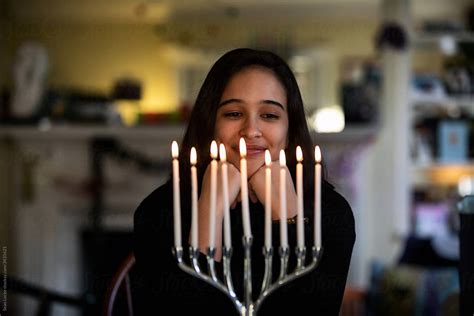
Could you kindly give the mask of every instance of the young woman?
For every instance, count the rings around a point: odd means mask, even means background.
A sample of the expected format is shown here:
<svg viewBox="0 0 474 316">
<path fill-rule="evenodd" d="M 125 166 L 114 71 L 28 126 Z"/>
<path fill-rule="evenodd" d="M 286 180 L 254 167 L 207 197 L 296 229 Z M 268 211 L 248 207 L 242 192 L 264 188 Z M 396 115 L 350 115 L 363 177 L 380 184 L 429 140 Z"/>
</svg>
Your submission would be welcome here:
<svg viewBox="0 0 474 316">
<path fill-rule="evenodd" d="M 204 255 L 208 248 L 210 179 L 210 146 L 212 139 L 225 145 L 229 164 L 229 189 L 231 212 L 233 254 L 231 267 L 234 285 L 238 295 L 242 298 L 243 262 L 242 238 L 243 234 L 240 200 L 239 139 L 244 138 L 247 145 L 248 181 L 252 238 L 252 280 L 255 295 L 259 292 L 264 270 L 262 250 L 264 241 L 264 152 L 268 149 L 274 162 L 272 208 L 273 232 L 273 247 L 279 249 L 279 201 L 278 185 L 279 151 L 285 149 L 287 160 L 286 194 L 287 198 L 287 219 L 293 219 L 296 215 L 296 195 L 294 182 L 296 165 L 295 150 L 298 145 L 302 147 L 305 174 L 312 174 L 314 169 L 314 147 L 307 127 L 302 100 L 296 80 L 288 65 L 278 56 L 270 52 L 247 49 L 237 49 L 224 54 L 212 67 L 199 92 L 181 147 L 180 160 L 183 236 L 183 241 L 190 241 L 191 206 L 190 171 L 189 153 L 192 146 L 196 147 L 198 155 L 199 199 L 199 250 Z M 204 282 L 181 271 L 171 250 L 173 246 L 173 228 L 172 183 L 168 181 L 149 195 L 140 205 L 135 214 L 135 253 L 138 271 L 142 277 L 140 303 L 151 314 L 170 308 L 175 315 L 189 315 L 198 311 L 213 315 L 237 315 L 234 305 L 223 293 Z M 353 215 L 349 205 L 334 189 L 329 183 L 323 180 L 322 195 L 322 236 L 324 253 L 318 268 L 309 274 L 290 283 L 270 295 L 262 305 L 257 315 L 285 314 L 291 312 L 297 315 L 338 315 L 347 276 L 355 236 Z M 314 185 L 312 176 L 306 176 L 304 185 L 305 191 L 305 237 L 307 248 L 313 244 L 313 207 Z M 223 209 L 221 195 L 218 190 L 216 230 L 216 251 L 217 269 L 221 267 Z M 294 249 L 296 242 L 296 225 L 289 220 L 288 235 L 290 248 Z M 274 275 L 278 275 L 278 255 L 275 255 Z M 293 251 L 290 258 L 290 266 L 295 263 Z"/>
</svg>

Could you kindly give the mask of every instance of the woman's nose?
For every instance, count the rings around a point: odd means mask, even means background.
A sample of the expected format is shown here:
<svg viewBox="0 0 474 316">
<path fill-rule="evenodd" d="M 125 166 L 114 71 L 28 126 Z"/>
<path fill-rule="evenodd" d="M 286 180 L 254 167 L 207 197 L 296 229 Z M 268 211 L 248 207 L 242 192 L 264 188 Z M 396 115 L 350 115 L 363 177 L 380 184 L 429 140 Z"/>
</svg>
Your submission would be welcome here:
<svg viewBox="0 0 474 316">
<path fill-rule="evenodd" d="M 243 123 L 243 125 L 240 132 L 240 136 L 242 137 L 251 138 L 258 137 L 262 136 L 262 132 L 261 132 L 258 120 L 253 118 L 247 118 Z"/>
</svg>

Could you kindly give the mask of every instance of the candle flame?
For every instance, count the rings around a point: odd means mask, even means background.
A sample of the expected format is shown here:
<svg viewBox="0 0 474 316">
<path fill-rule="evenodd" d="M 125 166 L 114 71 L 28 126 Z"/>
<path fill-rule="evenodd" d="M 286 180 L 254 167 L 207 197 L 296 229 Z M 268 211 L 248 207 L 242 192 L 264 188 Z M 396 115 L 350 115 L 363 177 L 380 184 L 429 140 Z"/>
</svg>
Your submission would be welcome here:
<svg viewBox="0 0 474 316">
<path fill-rule="evenodd" d="M 321 151 L 319 145 L 315 147 L 315 159 L 316 163 L 320 163 L 321 161 Z"/>
<path fill-rule="evenodd" d="M 175 140 L 174 142 L 173 140 L 171 149 L 172 153 L 172 157 L 173 159 L 177 159 L 179 154 L 178 144 Z"/>
<path fill-rule="evenodd" d="M 286 165 L 286 159 L 285 152 L 282 148 L 280 151 L 279 160 L 281 168 L 282 167 Z"/>
<path fill-rule="evenodd" d="M 239 143 L 241 157 L 244 158 L 246 157 L 247 151 L 246 147 L 246 143 L 244 139 L 245 138 L 240 138 L 240 145 Z"/>
<path fill-rule="evenodd" d="M 302 150 L 300 146 L 297 146 L 296 151 L 296 157 L 298 162 L 302 162 L 303 158 L 303 155 Z"/>
<path fill-rule="evenodd" d="M 219 147 L 219 152 L 220 160 L 223 162 L 227 161 L 226 160 L 226 154 L 225 145 L 221 143 Z"/>
<path fill-rule="evenodd" d="M 214 159 L 216 159 L 218 156 L 218 151 L 217 144 L 215 140 L 213 140 L 211 144 L 210 150 L 211 154 L 211 158 Z"/>
<path fill-rule="evenodd" d="M 270 166 L 271 164 L 271 157 L 270 152 L 267 148 L 267 150 L 265 150 L 265 162 L 266 166 Z"/>
<path fill-rule="evenodd" d="M 192 166 L 196 165 L 197 161 L 197 155 L 195 147 L 192 147 L 190 153 L 190 162 Z"/>
</svg>

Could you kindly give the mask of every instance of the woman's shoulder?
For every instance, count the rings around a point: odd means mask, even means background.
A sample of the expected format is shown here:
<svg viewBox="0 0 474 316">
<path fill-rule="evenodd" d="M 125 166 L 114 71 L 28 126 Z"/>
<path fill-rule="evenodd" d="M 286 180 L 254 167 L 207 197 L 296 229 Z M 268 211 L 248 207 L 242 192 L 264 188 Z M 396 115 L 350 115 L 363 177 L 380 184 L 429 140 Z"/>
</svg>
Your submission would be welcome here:
<svg viewBox="0 0 474 316">
<path fill-rule="evenodd" d="M 343 227 L 347 229 L 353 230 L 355 226 L 355 223 L 352 209 L 349 203 L 343 195 L 339 193 L 333 185 L 326 181 L 323 181 L 321 196 L 322 200 L 323 215 L 327 220 L 327 222 L 339 227 L 339 229 Z"/>
<path fill-rule="evenodd" d="M 350 205 L 344 196 L 338 192 L 335 186 L 328 182 L 329 181 L 324 180 L 322 184 L 322 191 L 321 193 L 322 203 L 326 205 L 327 206 L 333 206 L 330 208 L 335 208 L 342 209 L 347 211 L 351 211 L 351 207 Z"/>
<path fill-rule="evenodd" d="M 137 208 L 134 217 L 136 223 L 140 219 L 152 217 L 163 212 L 158 212 L 159 209 L 167 208 L 171 207 L 172 203 L 172 184 L 169 180 L 154 190 L 147 196 L 143 199 Z"/>
</svg>

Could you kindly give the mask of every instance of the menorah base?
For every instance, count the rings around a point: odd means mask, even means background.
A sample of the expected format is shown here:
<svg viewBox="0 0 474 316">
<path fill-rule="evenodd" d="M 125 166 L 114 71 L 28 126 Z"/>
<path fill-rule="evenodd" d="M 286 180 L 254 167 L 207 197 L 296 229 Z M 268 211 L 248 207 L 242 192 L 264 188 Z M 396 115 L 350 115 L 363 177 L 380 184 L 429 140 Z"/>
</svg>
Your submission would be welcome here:
<svg viewBox="0 0 474 316">
<path fill-rule="evenodd" d="M 252 237 L 243 237 L 244 257 L 244 291 L 243 300 L 239 299 L 234 290 L 230 268 L 232 253 L 232 248 L 223 247 L 223 280 L 218 279 L 215 269 L 215 248 L 208 248 L 207 257 L 208 273 L 204 273 L 200 267 L 197 259 L 199 255 L 199 250 L 193 247 L 189 247 L 190 264 L 183 262 L 183 247 L 177 247 L 173 248 L 179 267 L 185 272 L 210 284 L 224 293 L 232 300 L 238 312 L 242 316 L 256 316 L 259 308 L 265 299 L 276 290 L 284 285 L 313 271 L 318 265 L 323 253 L 323 248 L 312 247 L 312 261 L 307 265 L 305 265 L 306 251 L 305 247 L 295 249 L 295 253 L 297 261 L 296 267 L 292 273 L 288 273 L 289 247 L 279 248 L 280 260 L 280 273 L 277 279 L 273 281 L 272 273 L 273 247 L 263 249 L 265 264 L 265 271 L 261 289 L 257 300 L 253 301 L 252 296 L 251 251 Z"/>
</svg>

